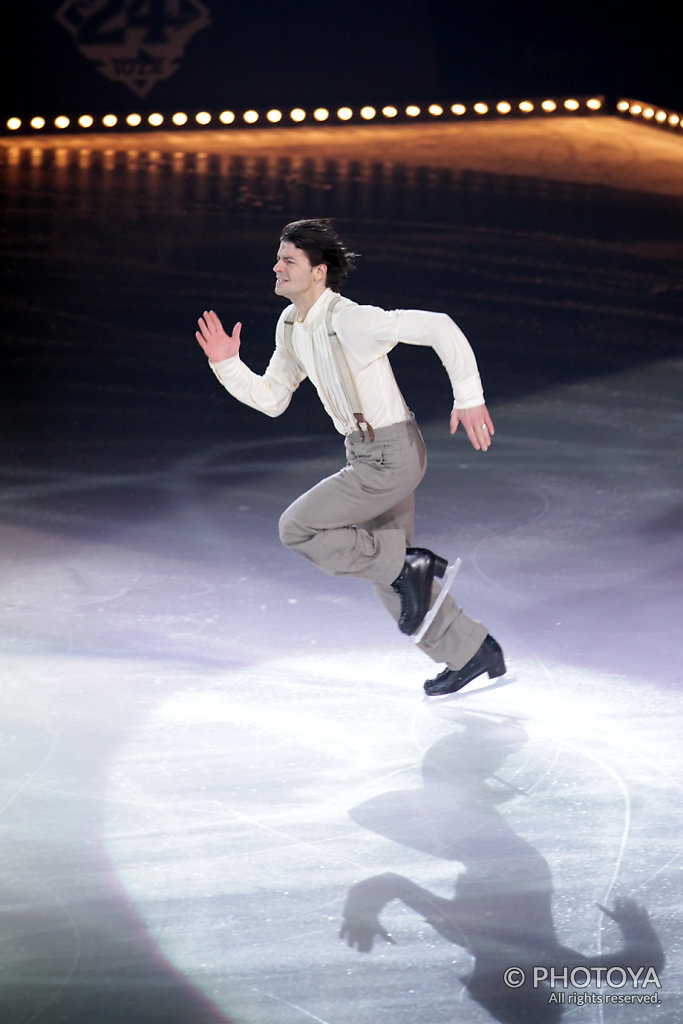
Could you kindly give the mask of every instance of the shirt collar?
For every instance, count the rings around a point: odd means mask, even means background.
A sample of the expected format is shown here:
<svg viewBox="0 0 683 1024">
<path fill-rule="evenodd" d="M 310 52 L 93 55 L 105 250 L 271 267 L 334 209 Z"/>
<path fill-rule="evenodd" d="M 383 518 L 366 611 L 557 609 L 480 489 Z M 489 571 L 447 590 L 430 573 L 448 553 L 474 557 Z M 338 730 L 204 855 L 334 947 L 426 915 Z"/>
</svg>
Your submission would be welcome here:
<svg viewBox="0 0 683 1024">
<path fill-rule="evenodd" d="M 305 319 L 301 320 L 298 314 L 295 322 L 305 325 L 309 330 L 315 330 L 325 318 L 329 304 L 336 293 L 328 287 L 320 296 L 309 310 L 306 315 Z"/>
</svg>

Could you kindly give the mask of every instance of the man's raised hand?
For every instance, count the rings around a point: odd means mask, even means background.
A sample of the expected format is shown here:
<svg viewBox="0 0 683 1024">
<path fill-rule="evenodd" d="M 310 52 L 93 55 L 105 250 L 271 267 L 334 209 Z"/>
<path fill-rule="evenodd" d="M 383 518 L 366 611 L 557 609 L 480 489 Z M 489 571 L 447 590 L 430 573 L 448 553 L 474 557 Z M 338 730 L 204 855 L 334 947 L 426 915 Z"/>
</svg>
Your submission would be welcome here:
<svg viewBox="0 0 683 1024">
<path fill-rule="evenodd" d="M 219 362 L 237 355 L 240 347 L 240 336 L 242 324 L 239 322 L 235 324 L 232 335 L 227 334 L 223 328 L 220 319 L 214 311 L 204 311 L 203 315 L 198 321 L 199 329 L 196 333 L 196 338 L 209 360 L 213 362 Z"/>
</svg>

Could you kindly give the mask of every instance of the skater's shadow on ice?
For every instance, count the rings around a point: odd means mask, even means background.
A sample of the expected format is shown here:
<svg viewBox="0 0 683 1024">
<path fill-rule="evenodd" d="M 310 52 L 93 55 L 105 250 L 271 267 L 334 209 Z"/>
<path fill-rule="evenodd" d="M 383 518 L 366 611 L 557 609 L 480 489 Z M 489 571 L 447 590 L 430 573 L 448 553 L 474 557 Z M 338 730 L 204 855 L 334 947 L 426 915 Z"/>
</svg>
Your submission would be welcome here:
<svg viewBox="0 0 683 1024">
<path fill-rule="evenodd" d="M 460 731 L 448 735 L 428 749 L 422 765 L 422 787 L 382 794 L 351 810 L 354 822 L 405 846 L 464 866 L 456 878 L 453 899 L 440 897 L 395 872 L 373 876 L 350 887 L 345 906 L 341 937 L 361 952 L 370 952 L 377 937 L 393 942 L 380 923 L 379 914 L 390 901 L 399 900 L 423 917 L 442 937 L 466 950 L 474 959 L 470 976 L 462 980 L 471 998 L 490 1013 L 492 1020 L 514 1024 L 531 1021 L 542 1024 L 560 1021 L 564 1007 L 554 989 L 534 976 L 534 967 L 554 966 L 570 973 L 579 967 L 580 981 L 600 973 L 589 969 L 601 967 L 661 968 L 663 961 L 662 948 L 643 908 L 626 899 L 605 913 L 620 926 L 621 946 L 609 954 L 588 955 L 561 945 L 552 918 L 552 881 L 549 866 L 539 851 L 515 832 L 496 805 L 520 793 L 511 787 L 505 788 L 494 776 L 508 756 L 522 750 L 527 738 L 524 728 L 517 721 L 462 714 Z"/>
</svg>

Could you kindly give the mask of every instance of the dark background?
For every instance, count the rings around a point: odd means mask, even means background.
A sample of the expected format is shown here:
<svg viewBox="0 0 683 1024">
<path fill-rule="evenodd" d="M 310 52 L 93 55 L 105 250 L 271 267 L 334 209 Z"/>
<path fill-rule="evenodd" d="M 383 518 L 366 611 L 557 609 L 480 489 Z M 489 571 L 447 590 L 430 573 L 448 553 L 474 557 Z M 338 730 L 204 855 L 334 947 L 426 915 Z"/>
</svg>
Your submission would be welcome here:
<svg viewBox="0 0 683 1024">
<path fill-rule="evenodd" d="M 34 3 L 10 4 L 3 14 L 3 114 L 21 114 L 117 110 L 204 106 L 347 102 L 352 103 L 412 102 L 433 99 L 469 100 L 571 93 L 621 95 L 675 108 L 683 107 L 680 44 L 683 14 L 679 5 L 650 4 L 640 12 L 617 4 L 523 5 L 496 3 L 458 4 L 442 0 L 363 3 L 355 0 L 336 7 L 303 0 L 286 5 L 258 0 L 248 3 L 204 0 L 212 21 L 189 41 L 177 71 L 139 100 L 127 86 L 105 79 L 79 51 L 74 39 L 54 18 L 63 0 L 38 0 Z"/>
<path fill-rule="evenodd" d="M 332 216 L 348 245 L 362 256 L 343 291 L 360 303 L 441 310 L 451 315 L 474 343 L 490 405 L 678 355 L 681 347 L 683 201 L 681 197 L 467 171 L 408 170 L 400 161 L 375 164 L 371 173 L 361 173 L 361 161 L 326 161 L 324 179 L 287 161 L 246 160 L 236 153 L 225 168 L 217 158 L 199 174 L 193 153 L 176 167 L 169 154 L 143 154 L 131 166 L 124 151 L 109 169 L 97 150 L 88 165 L 56 167 L 53 150 L 35 167 L 28 144 L 19 163 L 3 171 L 4 230 L 0 237 L 2 266 L 4 448 L 12 464 L 122 466 L 172 457 L 230 431 L 235 436 L 317 435 L 334 451 L 339 441 L 309 382 L 303 384 L 284 417 L 273 420 L 230 400 L 212 377 L 192 335 L 202 309 L 215 308 L 229 325 L 241 319 L 244 361 L 261 374 L 272 352 L 274 324 L 283 305 L 272 289 L 272 262 L 280 229 L 289 220 L 308 215 Z M 420 422 L 443 419 L 452 404 L 448 382 L 433 352 L 402 345 L 392 355 L 392 365 Z M 637 133 L 657 130 L 628 124 Z"/>
</svg>

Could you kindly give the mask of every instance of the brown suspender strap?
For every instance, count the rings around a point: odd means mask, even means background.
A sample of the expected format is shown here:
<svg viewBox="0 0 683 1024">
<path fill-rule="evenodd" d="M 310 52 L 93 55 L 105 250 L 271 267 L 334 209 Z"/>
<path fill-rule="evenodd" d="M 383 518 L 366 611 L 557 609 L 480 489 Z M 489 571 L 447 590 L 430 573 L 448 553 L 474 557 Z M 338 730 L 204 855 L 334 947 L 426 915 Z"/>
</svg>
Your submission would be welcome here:
<svg viewBox="0 0 683 1024">
<path fill-rule="evenodd" d="M 328 335 L 335 358 L 339 374 L 339 380 L 345 397 L 361 435 L 362 441 L 366 440 L 365 433 L 371 442 L 375 440 L 375 434 L 372 426 L 366 419 L 361 410 L 361 405 L 342 345 L 332 325 L 332 313 L 341 296 L 337 295 L 332 298 L 329 304 L 326 316 L 326 325 Z M 286 344 L 290 344 L 293 326 L 296 318 L 296 311 L 293 307 L 287 314 L 284 323 Z"/>
</svg>

